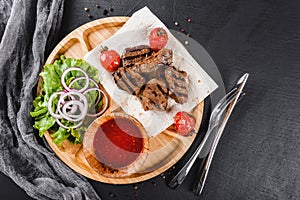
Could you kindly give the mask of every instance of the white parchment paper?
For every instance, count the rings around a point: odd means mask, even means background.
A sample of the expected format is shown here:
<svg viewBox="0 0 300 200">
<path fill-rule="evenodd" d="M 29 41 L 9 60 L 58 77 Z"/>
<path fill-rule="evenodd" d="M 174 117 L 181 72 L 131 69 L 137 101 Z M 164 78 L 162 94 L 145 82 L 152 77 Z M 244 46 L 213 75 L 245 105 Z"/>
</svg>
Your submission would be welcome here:
<svg viewBox="0 0 300 200">
<path fill-rule="evenodd" d="M 128 114 L 134 117 L 142 123 L 146 130 L 149 136 L 155 136 L 164 130 L 173 123 L 175 114 L 179 111 L 185 111 L 189 112 L 193 108 L 218 87 L 216 84 L 193 58 L 179 41 L 170 33 L 165 25 L 164 25 L 146 6 L 133 14 L 131 18 L 126 22 L 122 28 L 117 31 L 114 35 L 85 55 L 84 60 L 96 68 L 100 71 L 100 81 L 112 99 Z M 184 104 L 178 104 L 169 97 L 169 103 L 170 111 L 145 111 L 137 97 L 126 92 L 126 91 L 119 89 L 115 83 L 112 75 L 102 67 L 99 60 L 102 46 L 106 46 L 110 49 L 115 49 L 121 56 L 125 48 L 144 44 L 145 45 L 149 44 L 148 36 L 154 27 L 162 27 L 167 30 L 169 38 L 166 48 L 173 50 L 173 64 L 177 69 L 186 71 L 188 75 L 188 101 Z"/>
</svg>

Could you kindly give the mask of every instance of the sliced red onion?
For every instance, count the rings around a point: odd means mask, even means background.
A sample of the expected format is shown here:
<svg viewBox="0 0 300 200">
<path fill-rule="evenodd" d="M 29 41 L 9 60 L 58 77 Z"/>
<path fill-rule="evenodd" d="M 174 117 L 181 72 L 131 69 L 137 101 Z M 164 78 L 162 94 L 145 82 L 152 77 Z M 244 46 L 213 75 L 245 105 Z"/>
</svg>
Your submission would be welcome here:
<svg viewBox="0 0 300 200">
<path fill-rule="evenodd" d="M 68 87 L 73 90 L 73 88 L 71 88 L 74 83 L 80 80 L 86 80 L 86 77 L 80 76 L 81 77 L 77 77 L 72 80 L 69 84 Z M 98 83 L 94 80 L 95 79 L 89 78 L 89 80 L 92 84 L 93 82 L 93 84 L 96 88 L 100 88 L 99 87 Z"/>
<path fill-rule="evenodd" d="M 68 113 L 73 114 L 77 111 L 78 107 L 77 105 L 75 105 L 69 104 L 65 106 L 67 110 L 68 109 L 70 111 L 65 111 Z"/>
<path fill-rule="evenodd" d="M 84 106 L 82 102 L 78 100 L 71 100 L 64 104 L 64 106 L 62 108 L 62 113 L 67 116 L 71 118 L 78 119 L 76 118 L 80 118 L 82 112 L 79 114 L 75 114 L 76 111 L 84 109 Z M 69 110 L 71 111 L 68 111 Z"/>
<path fill-rule="evenodd" d="M 60 106 L 58 106 L 58 113 L 65 119 L 73 122 L 77 122 L 83 120 L 87 113 L 88 109 L 88 103 L 86 97 L 81 93 L 77 91 L 69 91 L 68 93 L 64 93 L 60 98 L 58 102 L 58 105 L 59 105 L 64 101 L 65 97 L 66 97 L 74 95 L 79 97 L 79 100 L 69 100 L 73 103 L 72 104 L 76 104 L 79 108 L 80 113 L 81 114 L 76 117 L 73 116 L 73 117 L 66 112 L 67 107 L 71 104 L 68 103 L 66 103 L 63 105 L 63 109 L 62 111 Z"/>
<path fill-rule="evenodd" d="M 79 71 L 83 73 L 84 75 L 84 77 L 86 81 L 85 86 L 81 89 L 76 91 L 81 92 L 82 92 L 86 90 L 88 88 L 89 84 L 89 77 L 87 73 L 83 70 L 81 68 L 75 67 L 71 67 L 67 69 L 62 73 L 61 79 L 61 83 L 64 89 L 68 91 L 72 91 L 74 89 L 72 89 L 66 85 L 65 79 L 65 75 L 66 76 L 68 72 L 73 71 Z"/>
<path fill-rule="evenodd" d="M 104 113 L 108 106 L 108 99 L 107 95 L 100 89 L 98 88 L 90 88 L 88 89 L 83 93 L 84 95 L 89 92 L 92 91 L 98 91 L 98 98 L 95 104 L 93 105 L 97 105 L 99 102 L 101 98 L 102 95 L 105 99 L 106 104 L 105 104 L 103 109 L 99 112 L 94 114 L 87 113 L 87 116 L 94 117 L 96 117 Z"/>
<path fill-rule="evenodd" d="M 51 116 L 55 118 L 58 125 L 66 129 L 73 129 L 77 128 L 81 126 L 84 120 L 85 116 L 96 117 L 100 115 L 107 109 L 108 105 L 108 98 L 106 94 L 99 87 L 98 83 L 94 80 L 88 77 L 87 73 L 83 70 L 77 67 L 70 67 L 64 71 L 61 77 L 61 83 L 64 89 L 63 91 L 55 92 L 50 96 L 48 103 L 48 110 Z M 106 103 L 103 107 L 100 112 L 93 114 L 88 113 L 88 102 L 85 96 L 86 92 L 87 93 L 91 91 L 98 91 L 98 96 L 93 106 L 96 106 L 100 101 L 102 97 Z M 70 82 L 68 86 L 66 85 L 65 78 L 68 72 L 73 71 L 73 70 L 83 72 L 84 76 L 77 77 Z M 80 80 L 85 80 L 85 84 L 83 88 L 80 89 L 72 88 L 72 86 L 75 82 Z M 74 126 L 69 127 L 64 125 L 60 120 L 64 119 L 76 123 Z M 55 113 L 52 110 L 52 103 L 54 98 L 59 95 L 58 101 Z M 93 87 L 89 88 L 89 83 L 93 83 Z"/>
<path fill-rule="evenodd" d="M 64 92 L 60 91 L 56 92 L 54 92 L 50 97 L 48 101 L 48 105 L 46 106 L 48 106 L 48 110 L 51 116 L 53 116 L 53 117 L 58 119 L 62 119 L 62 116 L 59 114 L 53 112 L 52 109 L 52 102 L 55 96 L 64 94 Z"/>
</svg>

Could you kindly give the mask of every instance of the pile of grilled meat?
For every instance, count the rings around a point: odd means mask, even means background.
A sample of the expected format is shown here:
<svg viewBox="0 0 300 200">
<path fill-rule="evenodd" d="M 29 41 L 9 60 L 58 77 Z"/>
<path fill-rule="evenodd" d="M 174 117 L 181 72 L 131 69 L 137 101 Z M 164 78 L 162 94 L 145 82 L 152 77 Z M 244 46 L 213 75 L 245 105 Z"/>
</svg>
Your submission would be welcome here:
<svg viewBox="0 0 300 200">
<path fill-rule="evenodd" d="M 163 111 L 167 110 L 168 102 L 168 96 L 180 104 L 187 102 L 188 96 L 187 73 L 184 71 L 179 71 L 172 65 L 173 55 L 172 50 L 164 48 L 158 51 L 153 51 L 148 45 L 141 45 L 136 47 L 126 48 L 122 56 L 121 55 L 122 65 L 113 74 L 114 79 L 119 88 L 124 90 L 131 94 L 136 95 L 140 100 L 145 111 L 150 110 L 154 110 Z"/>
</svg>

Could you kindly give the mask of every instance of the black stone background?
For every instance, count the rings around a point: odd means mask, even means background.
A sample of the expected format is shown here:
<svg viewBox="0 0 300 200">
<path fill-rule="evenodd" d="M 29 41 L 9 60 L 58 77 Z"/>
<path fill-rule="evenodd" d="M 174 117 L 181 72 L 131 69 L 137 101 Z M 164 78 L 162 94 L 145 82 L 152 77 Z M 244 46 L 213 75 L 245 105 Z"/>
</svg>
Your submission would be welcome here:
<svg viewBox="0 0 300 200">
<path fill-rule="evenodd" d="M 199 197 L 194 196 L 191 191 L 192 185 L 197 173 L 196 165 L 182 186 L 174 190 L 167 188 L 166 182 L 176 169 L 170 170 L 164 174 L 166 179 L 162 175 L 141 183 L 126 185 L 111 185 L 90 181 L 104 200 L 111 199 L 121 200 L 142 199 L 148 200 L 157 199 L 191 200 L 200 199 L 300 199 L 300 108 L 299 104 L 300 88 L 300 1 L 254 0 L 250 1 L 242 0 L 184 0 L 163 0 L 159 1 L 141 0 L 65 0 L 65 12 L 60 33 L 57 33 L 57 42 L 47 48 L 46 57 L 50 53 L 56 44 L 72 30 L 89 21 L 104 17 L 103 10 L 113 8 L 109 13 L 110 16 L 129 16 L 139 9 L 147 5 L 170 29 L 178 30 L 182 28 L 204 47 L 208 51 L 220 70 L 226 89 L 230 89 L 239 76 L 246 72 L 251 74 L 245 89 L 246 95 L 234 111 L 218 147 L 214 158 L 203 194 Z M 0 173 L 0 199 L 30 199 L 27 195 L 6 176 Z M 180 26 L 173 25 L 176 20 Z M 85 7 L 89 8 L 89 12 L 84 11 Z M 190 23 L 186 22 L 188 18 L 192 19 Z M 92 19 L 88 18 L 88 14 L 92 15 Z M 102 8 L 96 8 L 97 3 Z"/>
</svg>

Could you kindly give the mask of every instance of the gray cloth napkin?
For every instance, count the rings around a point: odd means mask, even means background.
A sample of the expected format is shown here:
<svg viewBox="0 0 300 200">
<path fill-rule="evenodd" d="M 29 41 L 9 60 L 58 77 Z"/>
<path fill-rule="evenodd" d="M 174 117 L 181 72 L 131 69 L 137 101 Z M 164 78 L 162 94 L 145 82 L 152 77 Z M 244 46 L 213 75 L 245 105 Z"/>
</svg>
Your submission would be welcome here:
<svg viewBox="0 0 300 200">
<path fill-rule="evenodd" d="M 2 0 L 0 3 L 0 37 L 1 41 L 0 48 L 0 95 L 1 101 L 0 124 L 0 171 L 7 175 L 17 184 L 26 191 L 30 197 L 38 199 L 74 199 L 78 200 L 83 199 L 99 199 L 99 197 L 84 177 L 74 172 L 63 163 L 50 151 L 37 142 L 36 133 L 32 126 L 33 122 L 29 114 L 32 109 L 32 102 L 35 92 L 35 86 L 38 80 L 38 75 L 44 62 L 44 53 L 46 45 L 50 43 L 60 27 L 63 13 L 63 0 L 39 0 L 35 1 L 21 0 Z"/>
</svg>

